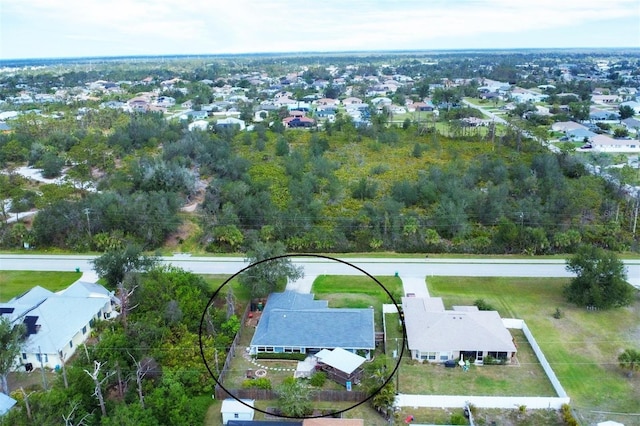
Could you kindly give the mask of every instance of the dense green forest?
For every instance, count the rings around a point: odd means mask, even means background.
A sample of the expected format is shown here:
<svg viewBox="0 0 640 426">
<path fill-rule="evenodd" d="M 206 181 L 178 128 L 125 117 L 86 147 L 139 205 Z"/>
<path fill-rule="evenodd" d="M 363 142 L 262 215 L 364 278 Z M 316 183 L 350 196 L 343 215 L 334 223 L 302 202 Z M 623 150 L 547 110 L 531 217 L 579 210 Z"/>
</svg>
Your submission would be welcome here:
<svg viewBox="0 0 640 426">
<path fill-rule="evenodd" d="M 406 252 L 551 254 L 572 252 L 582 242 L 617 251 L 638 249 L 633 235 L 634 205 L 625 199 L 620 188 L 588 173 L 580 161 L 569 153 L 554 154 L 511 128 L 464 128 L 456 122 L 406 122 L 400 127 L 388 124 L 388 116 L 374 116 L 370 127 L 355 126 L 348 116 L 340 116 L 322 130 L 289 130 L 257 124 L 252 132 L 225 130 L 216 132 L 188 131 L 185 122 L 167 121 L 158 113 L 128 113 L 103 109 L 90 111 L 80 117 L 53 118 L 24 114 L 14 121 L 12 132 L 0 134 L 0 163 L 9 169 L 28 163 L 43 168 L 49 176 L 66 175 L 65 185 L 35 184 L 13 173 L 0 175 L 0 198 L 12 199 L 11 212 L 41 209 L 30 228 L 21 224 L 0 228 L 0 244 L 6 248 L 21 246 L 25 240 L 39 248 L 56 247 L 71 251 L 106 250 L 134 242 L 149 250 L 161 248 L 168 237 L 188 226 L 189 233 L 180 237 L 209 252 L 242 252 L 256 241 L 282 240 L 291 252 L 397 251 Z M 182 205 L 199 202 L 194 212 L 181 212 Z"/>
<path fill-rule="evenodd" d="M 78 349 L 78 354 L 57 373 L 53 382 L 49 377 L 48 391 L 27 389 L 23 393 L 18 389 L 13 393 L 28 409 L 11 411 L 0 419 L 2 425 L 33 425 L 67 424 L 118 425 L 165 425 L 202 424 L 211 400 L 214 382 L 202 361 L 202 355 L 212 360 L 219 358 L 223 363 L 227 349 L 241 324 L 232 306 L 217 305 L 208 307 L 206 316 L 207 332 L 202 337 L 203 353 L 201 353 L 199 331 L 203 310 L 209 300 L 211 290 L 202 277 L 177 269 L 162 268 L 153 270 L 143 275 L 128 274 L 123 284 L 131 293 L 126 321 L 105 321 L 96 323 L 86 347 Z M 102 386 L 96 388 L 92 374 Z M 104 401 L 100 403 L 99 392 Z"/>
</svg>

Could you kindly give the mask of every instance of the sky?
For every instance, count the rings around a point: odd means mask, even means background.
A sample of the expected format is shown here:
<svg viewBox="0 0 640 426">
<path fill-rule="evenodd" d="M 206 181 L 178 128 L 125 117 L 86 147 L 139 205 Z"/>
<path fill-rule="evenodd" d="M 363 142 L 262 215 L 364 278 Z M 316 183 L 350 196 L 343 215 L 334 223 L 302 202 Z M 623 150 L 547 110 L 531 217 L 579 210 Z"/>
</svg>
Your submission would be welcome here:
<svg viewBox="0 0 640 426">
<path fill-rule="evenodd" d="M 351 51 L 551 48 L 592 47 L 640 47 L 640 0 L 296 0 L 0 0 L 0 59 L 121 56 L 285 52 L 328 52 Z"/>
</svg>

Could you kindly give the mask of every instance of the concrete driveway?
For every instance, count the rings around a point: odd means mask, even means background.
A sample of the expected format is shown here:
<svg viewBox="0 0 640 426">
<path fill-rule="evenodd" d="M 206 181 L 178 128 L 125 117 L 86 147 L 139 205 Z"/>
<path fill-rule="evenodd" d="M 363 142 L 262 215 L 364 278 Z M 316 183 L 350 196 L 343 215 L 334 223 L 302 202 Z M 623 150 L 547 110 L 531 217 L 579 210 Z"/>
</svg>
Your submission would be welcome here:
<svg viewBox="0 0 640 426">
<path fill-rule="evenodd" d="M 294 291 L 300 293 L 310 293 L 311 291 L 312 285 L 317 276 L 313 275 L 309 276 L 305 275 L 304 277 L 295 281 L 290 281 L 287 283 L 286 290 L 289 291 Z"/>
<path fill-rule="evenodd" d="M 429 295 L 425 279 L 425 277 L 405 277 L 399 276 L 402 280 L 404 292 L 405 296 L 410 293 L 414 294 L 415 297 L 428 298 Z"/>
</svg>

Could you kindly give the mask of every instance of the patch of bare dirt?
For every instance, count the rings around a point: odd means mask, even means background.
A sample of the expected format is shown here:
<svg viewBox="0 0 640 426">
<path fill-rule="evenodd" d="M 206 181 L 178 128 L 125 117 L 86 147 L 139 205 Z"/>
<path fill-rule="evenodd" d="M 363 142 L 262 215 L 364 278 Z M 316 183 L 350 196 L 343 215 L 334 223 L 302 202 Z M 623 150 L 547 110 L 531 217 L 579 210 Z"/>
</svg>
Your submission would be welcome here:
<svg viewBox="0 0 640 426">
<path fill-rule="evenodd" d="M 165 246 L 169 249 L 178 249 L 184 241 L 186 241 L 197 229 L 196 225 L 189 221 L 184 221 L 180 226 L 177 231 L 170 235 L 167 239 Z"/>
</svg>

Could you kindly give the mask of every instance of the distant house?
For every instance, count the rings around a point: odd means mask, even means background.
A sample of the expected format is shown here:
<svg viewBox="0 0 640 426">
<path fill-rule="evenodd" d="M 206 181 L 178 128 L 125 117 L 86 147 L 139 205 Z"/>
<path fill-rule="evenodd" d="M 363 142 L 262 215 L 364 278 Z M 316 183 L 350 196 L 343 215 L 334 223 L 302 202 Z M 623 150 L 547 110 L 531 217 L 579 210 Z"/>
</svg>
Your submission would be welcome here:
<svg viewBox="0 0 640 426">
<path fill-rule="evenodd" d="M 340 102 L 339 100 L 330 98 L 322 98 L 315 101 L 315 104 L 319 106 L 329 106 L 333 107 L 338 105 Z"/>
<path fill-rule="evenodd" d="M 254 354 L 263 352 L 316 354 L 323 349 L 341 348 L 354 353 L 359 350 L 368 352 L 375 349 L 375 328 L 372 308 L 359 309 L 351 308 L 329 308 L 327 300 L 314 300 L 314 295 L 286 291 L 282 293 L 272 293 L 268 298 L 250 345 L 250 352 Z"/>
<path fill-rule="evenodd" d="M 513 100 L 518 103 L 526 103 L 531 102 L 535 103 L 537 102 L 541 102 L 548 98 L 548 95 L 539 93 L 524 89 L 514 88 L 510 96 Z"/>
<path fill-rule="evenodd" d="M 203 120 L 207 118 L 208 116 L 208 112 L 206 111 L 187 111 L 178 117 L 182 120 L 186 120 L 190 119 L 195 120 Z"/>
<path fill-rule="evenodd" d="M 25 294 L 0 305 L 0 315 L 7 318 L 14 324 L 24 323 L 26 327 L 27 337 L 24 343 L 19 357 L 18 364 L 35 367 L 42 366 L 53 369 L 58 367 L 72 356 L 78 346 L 87 339 L 96 320 L 109 318 L 116 313 L 112 310 L 117 302 L 113 294 L 100 285 L 79 281 L 59 292 L 54 293 L 39 286 L 33 288 Z"/>
<path fill-rule="evenodd" d="M 156 99 L 156 100 L 155 104 L 162 107 L 170 107 L 174 106 L 176 102 L 175 98 L 168 96 L 161 96 Z"/>
<path fill-rule="evenodd" d="M 204 131 L 208 129 L 209 123 L 208 121 L 204 120 L 196 120 L 196 121 L 189 123 L 188 128 L 189 131 L 192 131 L 196 129 Z"/>
<path fill-rule="evenodd" d="M 565 134 L 570 141 L 582 141 L 586 139 L 589 140 L 597 134 L 585 128 L 578 128 L 576 129 L 568 130 Z"/>
<path fill-rule="evenodd" d="M 145 98 L 133 98 L 128 101 L 127 104 L 131 111 L 136 112 L 144 112 L 148 111 L 149 107 L 149 101 Z"/>
<path fill-rule="evenodd" d="M 301 116 L 291 116 L 282 120 L 283 126 L 291 128 L 302 128 L 311 127 L 315 124 L 315 120 L 307 117 Z"/>
<path fill-rule="evenodd" d="M 236 128 L 240 130 L 244 130 L 246 128 L 245 121 L 243 120 L 232 117 L 228 117 L 226 118 L 217 120 L 215 126 L 218 128 Z"/>
<path fill-rule="evenodd" d="M 590 141 L 593 149 L 604 152 L 640 152 L 640 141 L 632 139 L 615 139 L 607 135 L 597 135 L 592 137 Z"/>
<path fill-rule="evenodd" d="M 222 401 L 221 412 L 223 425 L 227 425 L 230 420 L 251 421 L 254 417 L 254 411 L 253 407 L 255 401 L 250 399 L 242 399 L 241 402 L 235 399 L 229 398 Z"/>
<path fill-rule="evenodd" d="M 621 121 L 621 123 L 627 128 L 629 132 L 633 133 L 637 133 L 640 128 L 640 120 L 633 118 L 628 118 Z"/>
<path fill-rule="evenodd" d="M 591 99 L 592 102 L 599 104 L 606 104 L 604 105 L 618 103 L 622 101 L 621 97 L 618 95 L 614 95 L 592 94 Z"/>
<path fill-rule="evenodd" d="M 594 108 L 590 110 L 589 119 L 594 121 L 615 120 L 619 120 L 619 115 L 617 111 L 610 111 Z"/>
<path fill-rule="evenodd" d="M 571 121 L 567 121 L 569 122 L 557 122 L 552 124 L 551 128 L 553 131 L 562 132 L 566 132 L 571 130 L 582 129 L 586 129 L 586 126 L 583 125 L 579 123 Z"/>
<path fill-rule="evenodd" d="M 445 310 L 441 298 L 402 297 L 402 305 L 407 333 L 407 342 L 412 359 L 422 362 L 426 361 L 433 363 L 455 360 L 462 357 L 466 360 L 472 359 L 477 363 L 482 363 L 483 359 L 488 356 L 509 362 L 517 351 L 511 335 L 504 325 L 497 311 L 480 311 L 474 306 L 468 306 L 456 307 L 452 310 Z"/>
<path fill-rule="evenodd" d="M 342 104 L 346 106 L 349 105 L 361 104 L 363 103 L 362 99 L 355 97 L 347 97 L 349 98 L 345 98 L 342 102 Z"/>
</svg>

